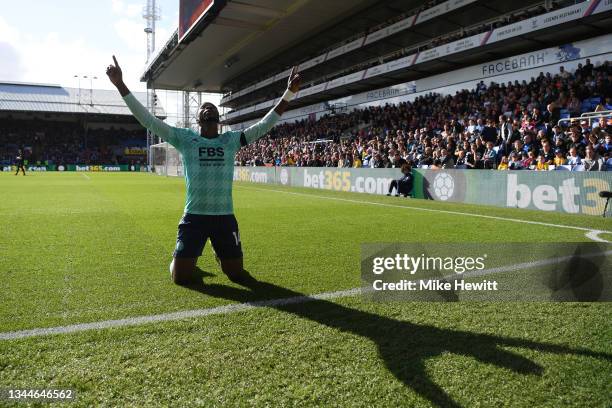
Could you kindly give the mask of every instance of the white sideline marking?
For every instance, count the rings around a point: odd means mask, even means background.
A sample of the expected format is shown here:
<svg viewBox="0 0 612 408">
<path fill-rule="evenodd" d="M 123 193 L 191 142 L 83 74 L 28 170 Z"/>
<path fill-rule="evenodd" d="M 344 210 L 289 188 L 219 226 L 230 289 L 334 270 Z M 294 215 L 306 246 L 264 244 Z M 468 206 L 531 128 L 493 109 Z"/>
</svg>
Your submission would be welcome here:
<svg viewBox="0 0 612 408">
<path fill-rule="evenodd" d="M 88 180 L 90 180 L 90 177 L 84 173 L 81 173 L 82 176 Z"/>
<path fill-rule="evenodd" d="M 603 233 L 611 233 L 610 231 L 602 230 L 596 230 L 584 227 L 556 224 L 527 220 L 480 214 L 470 213 L 457 211 L 427 208 L 418 207 L 366 201 L 334 197 L 324 196 L 316 194 L 312 194 L 284 191 L 270 188 L 270 189 L 252 187 L 238 186 L 244 189 L 279 193 L 310 197 L 361 204 L 367 204 L 386 207 L 410 209 L 415 210 L 467 216 L 489 219 L 529 224 L 552 227 L 579 230 L 588 232 L 584 235 L 590 239 L 600 242 L 612 242 L 597 236 Z"/>
<path fill-rule="evenodd" d="M 153 315 L 141 316 L 119 319 L 44 328 L 40 328 L 0 333 L 0 340 L 11 340 L 49 335 L 66 334 L 85 331 L 112 328 L 138 326 L 152 323 L 174 321 L 211 315 L 228 314 L 251 310 L 258 308 L 305 303 L 317 300 L 327 300 L 355 296 L 364 292 L 372 292 L 373 288 L 364 289 L 360 287 L 351 289 L 285 298 L 231 304 L 211 308 L 190 310 Z M 462 277 L 469 277 L 482 276 L 495 273 L 512 272 L 547 265 L 551 265 L 564 262 L 572 258 L 572 256 L 564 256 L 492 268 L 479 271 L 468 272 L 462 275 L 453 274 L 442 277 L 445 279 L 456 280 Z M 588 258 L 604 255 L 612 255 L 612 249 L 606 252 L 584 255 Z"/>
<path fill-rule="evenodd" d="M 316 300 L 322 300 L 353 296 L 361 293 L 361 288 L 354 288 L 347 290 L 321 293 L 315 295 L 257 301 L 225 305 L 206 309 L 196 309 L 162 314 L 142 316 L 114 320 L 110 320 L 54 327 L 34 329 L 0 333 L 0 340 L 7 340 L 58 334 L 62 334 L 119 327 L 132 326 L 137 326 L 152 323 L 181 320 L 190 318 L 221 314 L 226 314 L 239 312 L 257 308 L 291 304 L 303 303 Z"/>
<path fill-rule="evenodd" d="M 601 230 L 591 230 L 585 234 L 586 237 L 592 240 L 599 242 L 609 243 L 610 241 L 607 240 L 598 236 L 603 233 L 609 233 L 609 232 Z"/>
<path fill-rule="evenodd" d="M 445 276 L 444 279 L 455 280 L 467 277 L 474 277 L 487 275 L 495 273 L 509 272 L 537 267 L 552 265 L 570 260 L 576 255 L 567 255 L 569 256 L 558 257 L 533 261 L 524 262 L 524 263 L 481 270 L 475 270 L 461 274 L 454 274 Z M 600 256 L 607 256 L 612 255 L 612 250 L 589 254 L 580 256 L 580 258 L 592 258 Z"/>
</svg>

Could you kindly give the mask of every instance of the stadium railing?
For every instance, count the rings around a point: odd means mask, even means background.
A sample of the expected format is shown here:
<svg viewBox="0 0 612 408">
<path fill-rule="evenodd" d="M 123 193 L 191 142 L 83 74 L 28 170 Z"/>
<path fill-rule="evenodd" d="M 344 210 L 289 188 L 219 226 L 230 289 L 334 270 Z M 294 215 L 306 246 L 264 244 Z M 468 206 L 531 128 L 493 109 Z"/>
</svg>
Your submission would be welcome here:
<svg viewBox="0 0 612 408">
<path fill-rule="evenodd" d="M 593 120 L 597 119 L 599 121 L 602 119 L 612 119 L 612 109 L 607 111 L 591 112 L 587 112 L 582 114 L 578 117 L 569 117 L 560 119 L 557 123 L 560 127 L 564 122 L 570 122 L 576 121 L 587 120 L 589 127 L 592 125 Z"/>
<path fill-rule="evenodd" d="M 601 111 L 598 111 L 588 112 L 581 114 L 581 118 L 585 118 L 598 117 L 602 115 L 612 115 L 612 110 L 605 110 Z"/>
</svg>

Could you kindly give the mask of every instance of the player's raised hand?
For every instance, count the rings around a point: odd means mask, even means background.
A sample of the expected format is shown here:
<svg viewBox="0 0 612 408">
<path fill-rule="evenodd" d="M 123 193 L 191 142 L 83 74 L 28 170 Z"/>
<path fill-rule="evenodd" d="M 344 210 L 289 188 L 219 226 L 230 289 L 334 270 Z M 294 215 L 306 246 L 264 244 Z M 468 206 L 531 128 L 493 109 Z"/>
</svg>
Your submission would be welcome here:
<svg viewBox="0 0 612 408">
<path fill-rule="evenodd" d="M 298 67 L 294 65 L 290 73 L 288 81 L 288 88 L 291 92 L 296 93 L 299 91 L 301 82 L 301 78 L 298 72 Z"/>
<path fill-rule="evenodd" d="M 114 65 L 109 65 L 106 70 L 106 74 L 107 74 L 111 82 L 116 86 L 118 86 L 123 83 L 122 76 L 122 71 L 114 55 L 113 56 Z"/>
</svg>

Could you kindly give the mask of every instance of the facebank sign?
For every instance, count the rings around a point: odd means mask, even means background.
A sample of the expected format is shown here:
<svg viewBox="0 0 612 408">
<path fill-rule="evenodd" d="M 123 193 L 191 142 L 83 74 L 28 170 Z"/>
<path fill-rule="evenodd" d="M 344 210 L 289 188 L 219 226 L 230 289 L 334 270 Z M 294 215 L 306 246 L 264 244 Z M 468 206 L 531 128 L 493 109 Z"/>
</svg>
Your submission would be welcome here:
<svg viewBox="0 0 612 408">
<path fill-rule="evenodd" d="M 606 201 L 599 196 L 599 191 L 612 191 L 612 172 L 516 171 L 470 170 L 430 170 L 414 169 L 415 177 L 414 193 L 416 197 L 442 201 L 459 202 L 548 211 L 555 211 L 576 214 L 601 215 Z"/>
</svg>

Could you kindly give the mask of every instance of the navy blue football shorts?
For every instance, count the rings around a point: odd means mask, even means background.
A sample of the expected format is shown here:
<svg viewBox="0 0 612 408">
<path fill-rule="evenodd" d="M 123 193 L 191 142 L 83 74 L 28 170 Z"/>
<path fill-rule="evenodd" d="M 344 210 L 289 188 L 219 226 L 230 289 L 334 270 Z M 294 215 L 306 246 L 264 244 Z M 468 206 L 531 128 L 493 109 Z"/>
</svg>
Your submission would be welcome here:
<svg viewBox="0 0 612 408">
<path fill-rule="evenodd" d="M 235 259 L 243 257 L 237 220 L 233 214 L 227 215 L 201 215 L 185 213 L 180 222 L 178 228 L 177 240 L 174 255 L 175 258 L 196 258 L 202 255 L 207 240 L 210 239 L 212 245 L 215 252 L 220 259 Z"/>
</svg>

